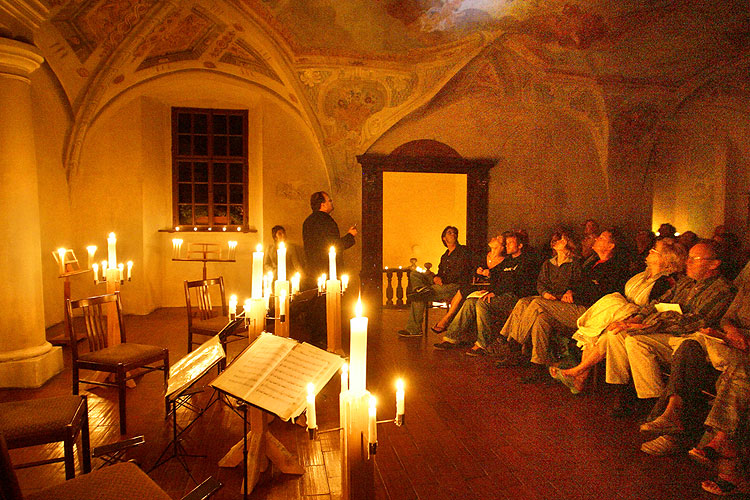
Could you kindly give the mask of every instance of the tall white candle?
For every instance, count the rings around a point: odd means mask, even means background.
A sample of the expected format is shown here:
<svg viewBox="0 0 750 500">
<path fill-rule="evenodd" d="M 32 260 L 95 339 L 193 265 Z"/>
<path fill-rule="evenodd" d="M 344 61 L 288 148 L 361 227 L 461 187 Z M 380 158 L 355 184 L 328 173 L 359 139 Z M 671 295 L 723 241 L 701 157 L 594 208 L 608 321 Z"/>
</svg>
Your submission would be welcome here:
<svg viewBox="0 0 750 500">
<path fill-rule="evenodd" d="M 334 246 L 331 246 L 329 252 L 329 272 L 331 280 L 337 280 L 336 259 L 336 250 Z"/>
<path fill-rule="evenodd" d="M 377 431 L 376 408 L 376 399 L 374 396 L 370 396 L 369 400 L 368 417 L 368 443 L 377 443 Z"/>
<path fill-rule="evenodd" d="M 343 363 L 341 370 L 341 393 L 348 391 L 349 379 L 349 367 L 347 363 Z"/>
<path fill-rule="evenodd" d="M 87 248 L 88 256 L 87 267 L 91 269 L 94 262 L 95 255 L 97 248 L 98 247 L 94 245 L 90 245 L 85 248 Z"/>
<path fill-rule="evenodd" d="M 367 334 L 368 318 L 362 316 L 362 305 L 360 296 L 355 309 L 356 313 L 356 317 L 350 320 L 350 330 L 351 334 L 350 347 L 350 390 L 356 394 L 364 392 L 366 388 L 366 369 L 367 347 Z"/>
<path fill-rule="evenodd" d="M 113 268 L 117 267 L 116 248 L 116 236 L 114 232 L 110 232 L 107 239 L 108 245 L 108 267 Z"/>
<path fill-rule="evenodd" d="M 403 379 L 398 379 L 396 383 L 396 389 L 397 387 L 396 396 L 396 414 L 397 418 L 404 415 L 405 405 L 405 385 Z"/>
<path fill-rule="evenodd" d="M 253 251 L 252 272 L 252 285 L 251 298 L 257 299 L 262 297 L 263 275 L 262 270 L 264 254 L 262 250 L 262 244 L 257 244 L 255 253 Z"/>
<path fill-rule="evenodd" d="M 279 313 L 280 317 L 285 317 L 287 313 L 286 309 L 287 299 L 288 293 L 286 289 L 282 288 L 279 294 Z"/>
<path fill-rule="evenodd" d="M 308 429 L 317 429 L 316 409 L 315 404 L 315 388 L 313 383 L 309 383 L 307 386 L 307 425 Z"/>
<path fill-rule="evenodd" d="M 277 279 L 280 281 L 286 281 L 286 258 L 287 252 L 285 244 L 283 242 L 279 242 L 277 250 Z"/>
<path fill-rule="evenodd" d="M 128 261 L 127 264 L 127 280 L 130 281 L 132 276 L 132 273 L 133 261 Z"/>
<path fill-rule="evenodd" d="M 57 249 L 57 252 L 59 260 L 59 268 L 60 274 L 64 274 L 65 272 L 65 255 L 68 251 L 66 249 L 61 247 Z"/>
</svg>

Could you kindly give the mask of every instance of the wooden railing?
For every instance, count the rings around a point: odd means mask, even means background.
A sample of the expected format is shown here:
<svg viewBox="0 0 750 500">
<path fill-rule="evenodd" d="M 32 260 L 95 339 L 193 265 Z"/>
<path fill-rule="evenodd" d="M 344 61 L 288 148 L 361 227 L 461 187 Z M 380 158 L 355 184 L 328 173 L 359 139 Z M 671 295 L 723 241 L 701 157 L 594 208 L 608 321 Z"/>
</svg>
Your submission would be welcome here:
<svg viewBox="0 0 750 500">
<path fill-rule="evenodd" d="M 387 267 L 382 270 L 384 278 L 384 292 L 385 294 L 383 308 L 404 308 L 407 306 L 406 295 L 406 291 L 408 287 L 410 269 L 396 268 L 389 268 Z"/>
</svg>

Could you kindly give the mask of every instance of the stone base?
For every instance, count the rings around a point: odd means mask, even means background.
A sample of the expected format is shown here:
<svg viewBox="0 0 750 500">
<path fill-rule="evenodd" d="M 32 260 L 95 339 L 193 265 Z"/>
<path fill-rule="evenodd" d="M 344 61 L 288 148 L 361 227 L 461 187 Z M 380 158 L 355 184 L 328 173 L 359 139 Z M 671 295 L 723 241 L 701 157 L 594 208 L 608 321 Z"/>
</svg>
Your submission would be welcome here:
<svg viewBox="0 0 750 500">
<path fill-rule="evenodd" d="M 29 358 L 17 360 L 12 360 L 0 362 L 0 388 L 36 388 L 40 387 L 51 378 L 59 373 L 63 371 L 63 363 L 62 348 L 56 346 L 43 354 Z"/>
</svg>

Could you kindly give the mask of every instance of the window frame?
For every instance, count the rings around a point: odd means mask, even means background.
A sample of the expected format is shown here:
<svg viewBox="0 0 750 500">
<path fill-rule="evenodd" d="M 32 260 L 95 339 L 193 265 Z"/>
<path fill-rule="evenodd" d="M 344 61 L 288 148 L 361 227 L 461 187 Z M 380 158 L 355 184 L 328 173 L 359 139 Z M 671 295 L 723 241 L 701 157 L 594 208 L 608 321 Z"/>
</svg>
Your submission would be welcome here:
<svg viewBox="0 0 750 500">
<path fill-rule="evenodd" d="M 171 132 L 172 142 L 171 146 L 172 166 L 172 207 L 174 227 L 194 227 L 201 229 L 232 227 L 247 231 L 249 223 L 248 210 L 249 205 L 248 198 L 249 193 L 248 170 L 248 110 L 186 107 L 171 107 Z M 195 180 L 195 173 L 192 169 L 190 182 L 180 181 L 180 164 L 188 161 L 193 169 L 195 163 L 206 163 L 207 207 L 208 211 L 206 223 L 197 223 L 196 207 L 205 204 L 196 202 L 196 184 L 204 184 Z M 242 132 L 241 136 L 242 148 L 241 156 L 229 154 L 229 137 L 238 135 L 230 133 L 228 116 L 240 116 L 242 120 Z M 214 184 L 223 184 L 214 180 L 214 164 L 226 163 L 227 172 L 224 183 L 227 189 L 226 203 L 217 203 L 214 197 Z M 241 164 L 242 174 L 242 203 L 231 203 L 231 191 L 230 186 L 240 184 L 236 182 L 230 182 L 230 169 L 232 164 Z M 191 188 L 191 223 L 180 223 L 180 206 L 189 203 L 180 203 L 180 184 L 189 184 Z M 194 132 L 194 115 L 206 115 L 207 123 L 205 134 Z M 214 140 L 222 136 L 227 137 L 227 149 L 224 155 L 214 155 Z M 227 116 L 227 129 L 224 133 L 214 132 L 214 118 L 218 115 Z M 195 136 L 206 136 L 206 155 L 195 154 Z M 191 115 L 190 132 L 181 132 L 179 126 L 179 116 L 186 113 Z M 231 223 L 231 205 L 242 206 L 242 224 Z M 222 205 L 227 206 L 226 223 L 215 223 L 215 208 Z M 180 154 L 180 136 L 190 136 L 191 154 Z"/>
</svg>

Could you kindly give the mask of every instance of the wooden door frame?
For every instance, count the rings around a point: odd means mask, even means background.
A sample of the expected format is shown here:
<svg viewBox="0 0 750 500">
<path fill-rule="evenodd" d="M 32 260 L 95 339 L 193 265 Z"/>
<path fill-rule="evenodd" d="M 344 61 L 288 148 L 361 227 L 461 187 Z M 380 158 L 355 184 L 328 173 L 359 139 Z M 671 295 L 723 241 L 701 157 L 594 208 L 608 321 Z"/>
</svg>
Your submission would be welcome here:
<svg viewBox="0 0 750 500">
<path fill-rule="evenodd" d="M 467 200 L 466 243 L 472 252 L 480 253 L 486 248 L 487 240 L 488 201 L 489 171 L 497 162 L 488 159 L 471 160 L 458 157 L 414 156 L 401 156 L 370 154 L 356 156 L 362 167 L 362 262 L 360 275 L 363 295 L 370 304 L 380 304 L 382 300 L 383 238 L 383 172 L 408 172 L 465 174 L 467 178 Z M 435 201 L 439 203 L 439 193 L 435 193 Z"/>
</svg>

